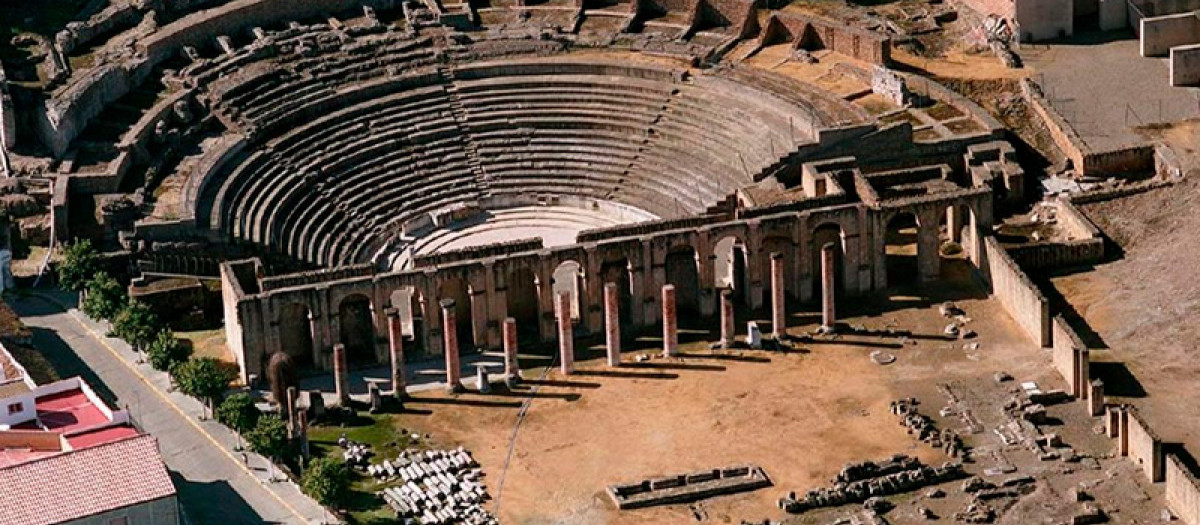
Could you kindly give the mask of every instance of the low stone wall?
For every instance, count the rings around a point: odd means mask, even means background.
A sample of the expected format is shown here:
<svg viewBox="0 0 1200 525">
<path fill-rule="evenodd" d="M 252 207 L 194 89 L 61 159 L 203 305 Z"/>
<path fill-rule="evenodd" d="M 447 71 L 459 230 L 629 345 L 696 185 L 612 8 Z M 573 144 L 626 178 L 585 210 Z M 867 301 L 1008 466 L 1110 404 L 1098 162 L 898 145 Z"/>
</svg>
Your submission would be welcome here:
<svg viewBox="0 0 1200 525">
<path fill-rule="evenodd" d="M 993 294 L 1008 313 L 1024 332 L 1035 342 L 1043 347 L 1051 346 L 1050 314 L 1048 300 L 1008 254 L 994 237 L 984 237 L 984 254 L 986 261 L 980 268 L 986 270 Z"/>
<path fill-rule="evenodd" d="M 355 277 L 369 276 L 374 274 L 376 270 L 373 264 L 369 263 L 358 264 L 358 265 L 341 266 L 335 268 L 293 273 L 275 277 L 268 277 L 261 279 L 262 292 L 317 282 L 333 281 Z"/>
<path fill-rule="evenodd" d="M 1165 464 L 1165 489 L 1167 505 L 1186 525 L 1200 525 L 1200 480 L 1195 476 L 1178 456 L 1174 454 L 1167 454 Z"/>
<path fill-rule="evenodd" d="M 1007 247 L 1008 255 L 1023 268 L 1032 270 L 1039 269 L 1078 267 L 1097 263 L 1104 259 L 1104 240 L 1099 238 L 1050 243 L 1032 243 Z"/>
<path fill-rule="evenodd" d="M 1127 409 L 1128 421 L 1127 427 L 1128 433 L 1127 439 L 1128 455 L 1141 465 L 1147 477 L 1153 482 L 1163 481 L 1164 460 L 1161 440 L 1133 406 Z"/>
<path fill-rule="evenodd" d="M 151 72 L 151 64 L 144 60 L 119 65 L 115 64 L 105 65 L 92 69 L 48 100 L 45 105 L 37 110 L 34 122 L 35 132 L 56 157 L 63 156 L 70 144 L 105 107 L 125 95 Z"/>
<path fill-rule="evenodd" d="M 1055 367 L 1062 376 L 1068 385 L 1068 392 L 1075 397 L 1082 399 L 1087 398 L 1089 393 L 1090 373 L 1090 352 L 1088 348 L 1061 315 L 1056 315 L 1052 323 L 1052 361 Z"/>
<path fill-rule="evenodd" d="M 78 47 L 85 45 L 98 37 L 106 35 L 135 26 L 142 19 L 142 13 L 138 11 L 137 2 L 114 2 L 100 12 L 90 17 L 87 21 L 68 23 L 64 29 L 55 35 L 55 43 L 64 54 L 68 54 Z"/>
</svg>

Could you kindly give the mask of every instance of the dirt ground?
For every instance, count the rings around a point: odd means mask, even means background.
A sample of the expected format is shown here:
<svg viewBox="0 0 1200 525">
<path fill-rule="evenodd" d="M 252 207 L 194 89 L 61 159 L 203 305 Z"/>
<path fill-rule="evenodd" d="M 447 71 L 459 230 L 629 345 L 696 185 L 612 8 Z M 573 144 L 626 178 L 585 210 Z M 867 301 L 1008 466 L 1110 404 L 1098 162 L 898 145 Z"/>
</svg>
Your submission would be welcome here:
<svg viewBox="0 0 1200 525">
<path fill-rule="evenodd" d="M 840 308 L 857 312 L 843 320 L 857 333 L 799 344 L 798 351 L 710 351 L 703 341 L 681 344 L 681 357 L 635 362 L 631 351 L 621 369 L 608 369 L 596 358 L 579 361 L 576 374 L 565 378 L 554 369 L 543 379 L 535 378 L 544 368 L 527 370 L 523 391 L 449 396 L 435 392 L 421 392 L 396 419 L 396 425 L 433 434 L 440 444 L 460 444 L 473 451 L 485 470 L 493 507 L 504 524 L 621 524 L 738 523 L 742 520 L 782 519 L 786 516 L 774 503 L 783 493 L 825 486 L 845 463 L 906 453 L 936 465 L 949 459 L 940 451 L 910 437 L 889 410 L 890 400 L 913 396 L 928 402 L 923 411 L 943 425 L 956 426 L 937 414 L 946 401 L 936 384 L 949 384 L 960 397 L 1000 404 L 1015 383 L 996 384 L 992 376 L 1001 369 L 1021 381 L 1036 381 L 1045 389 L 1061 387 L 1061 381 L 1050 368 L 1048 354 L 1027 341 L 997 303 L 964 278 L 961 285 L 941 289 L 935 294 L 893 294 L 886 302 L 844 301 Z M 708 499 L 700 503 L 618 512 L 603 491 L 608 484 L 744 463 L 761 465 L 775 486 L 745 494 Z M 947 339 L 940 335 L 947 322 L 935 305 L 952 298 L 970 317 L 965 326 L 979 335 L 967 342 Z M 1093 419 L 1062 417 L 1060 434 L 1092 436 Z M 815 328 L 815 311 L 793 312 L 790 333 L 803 334 Z M 995 447 L 991 431 L 965 437 L 982 452 Z M 897 362 L 879 366 L 869 356 L 874 350 L 895 354 Z M 524 396 L 532 397 L 525 417 L 513 435 Z M 990 422 L 1000 410 L 980 407 L 981 421 Z M 1074 402 L 1054 409 L 1081 415 L 1083 410 Z M 963 275 L 961 261 L 948 265 L 948 272 Z M 1100 454 L 1112 443 L 1092 438 Z M 655 339 L 641 339 L 641 346 L 658 346 Z M 599 357 L 599 347 L 578 352 Z M 887 334 L 887 330 L 908 330 L 911 335 Z M 688 333 L 685 340 L 709 335 Z"/>
</svg>

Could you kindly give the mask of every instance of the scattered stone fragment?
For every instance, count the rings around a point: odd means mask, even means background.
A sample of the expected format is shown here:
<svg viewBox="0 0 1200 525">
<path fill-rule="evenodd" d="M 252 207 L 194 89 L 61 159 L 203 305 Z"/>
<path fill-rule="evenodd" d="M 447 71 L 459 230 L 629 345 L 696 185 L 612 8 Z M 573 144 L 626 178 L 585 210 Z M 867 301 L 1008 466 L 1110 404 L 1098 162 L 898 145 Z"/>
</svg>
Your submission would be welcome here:
<svg viewBox="0 0 1200 525">
<path fill-rule="evenodd" d="M 894 355 L 890 353 L 878 350 L 875 350 L 870 355 L 871 359 L 876 363 L 881 365 L 885 365 L 893 363 L 896 359 Z"/>
<path fill-rule="evenodd" d="M 1013 380 L 1012 376 L 1006 372 L 1002 371 L 999 371 L 994 374 L 994 380 L 998 383 L 1008 382 Z"/>
</svg>

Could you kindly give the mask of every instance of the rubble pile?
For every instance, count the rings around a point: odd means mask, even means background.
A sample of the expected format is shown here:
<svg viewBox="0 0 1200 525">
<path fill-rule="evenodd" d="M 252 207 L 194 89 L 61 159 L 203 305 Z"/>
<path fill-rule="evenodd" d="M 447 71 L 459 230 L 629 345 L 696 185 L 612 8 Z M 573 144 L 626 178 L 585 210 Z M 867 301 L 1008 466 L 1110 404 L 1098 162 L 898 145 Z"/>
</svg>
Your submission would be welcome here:
<svg viewBox="0 0 1200 525">
<path fill-rule="evenodd" d="M 384 489 L 379 494 L 397 514 L 402 523 L 418 523 L 422 525 L 447 524 L 495 525 L 499 522 L 481 506 L 489 497 L 485 486 L 481 481 L 483 474 L 478 464 L 463 447 L 451 450 L 403 451 L 397 459 L 367 466 L 367 472 L 380 481 L 392 481 L 403 482 L 397 486 Z"/>
<path fill-rule="evenodd" d="M 354 442 L 349 440 L 343 435 L 338 439 L 338 444 L 343 450 L 342 456 L 346 464 L 352 467 L 359 467 L 366 466 L 370 457 L 374 455 L 369 445 Z"/>
<path fill-rule="evenodd" d="M 794 491 L 778 501 L 781 509 L 794 514 L 817 508 L 864 502 L 872 498 L 892 495 L 963 477 L 964 473 L 961 463 L 947 463 L 939 467 L 925 466 L 918 459 L 898 454 L 882 463 L 866 462 L 847 465 L 834 480 L 831 487 L 811 490 L 799 498 Z"/>
</svg>

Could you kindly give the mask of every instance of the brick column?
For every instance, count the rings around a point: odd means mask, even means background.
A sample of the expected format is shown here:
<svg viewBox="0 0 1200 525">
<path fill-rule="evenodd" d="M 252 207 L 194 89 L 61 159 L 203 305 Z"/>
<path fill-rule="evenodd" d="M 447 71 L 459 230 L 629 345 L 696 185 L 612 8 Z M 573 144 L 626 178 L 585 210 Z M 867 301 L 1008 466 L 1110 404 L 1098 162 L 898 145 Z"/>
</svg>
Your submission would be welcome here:
<svg viewBox="0 0 1200 525">
<path fill-rule="evenodd" d="M 388 308 L 387 313 L 389 341 L 389 350 L 391 369 L 391 381 L 393 389 L 393 397 L 400 399 L 405 395 L 406 389 L 403 346 L 403 329 L 398 310 Z"/>
<path fill-rule="evenodd" d="M 675 286 L 671 284 L 667 284 L 662 287 L 662 314 L 663 336 L 663 355 L 667 357 L 677 355 L 678 335 L 677 315 L 676 306 L 676 295 Z"/>
<path fill-rule="evenodd" d="M 460 379 L 461 369 L 457 333 L 456 304 L 454 299 L 442 299 L 440 303 L 442 313 L 443 325 L 442 329 L 443 335 L 446 372 L 446 387 L 449 392 L 463 392 L 463 387 Z"/>
<path fill-rule="evenodd" d="M 510 387 L 516 386 L 522 380 L 519 366 L 518 355 L 518 336 L 516 322 L 515 318 L 509 317 L 503 321 L 502 329 L 505 370 L 505 382 Z"/>
<path fill-rule="evenodd" d="M 350 402 L 348 371 L 345 346 L 340 343 L 334 345 L 333 350 L 335 392 L 340 406 L 348 406 Z"/>
<path fill-rule="evenodd" d="M 774 337 L 778 339 L 786 336 L 786 315 L 785 292 L 786 286 L 784 278 L 784 259 L 782 254 L 774 251 L 770 256 L 770 281 L 772 293 L 772 327 Z"/>
<path fill-rule="evenodd" d="M 834 331 L 836 322 L 835 305 L 836 280 L 835 257 L 835 247 L 833 243 L 826 243 L 821 250 L 822 305 L 822 331 Z"/>
<path fill-rule="evenodd" d="M 619 302 L 619 291 L 616 283 L 605 283 L 603 296 L 604 304 L 606 344 L 608 366 L 613 367 L 620 366 L 621 340 Z"/>
<path fill-rule="evenodd" d="M 720 310 L 721 344 L 721 348 L 732 348 L 735 342 L 735 316 L 733 300 L 733 290 L 729 287 L 723 287 L 720 292 Z"/>
<path fill-rule="evenodd" d="M 557 294 L 556 309 L 560 355 L 561 371 L 563 375 L 573 374 L 574 366 L 573 330 L 571 318 L 571 296 L 569 292 L 564 291 Z"/>
</svg>

